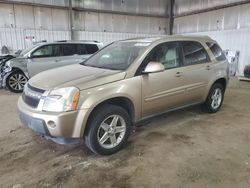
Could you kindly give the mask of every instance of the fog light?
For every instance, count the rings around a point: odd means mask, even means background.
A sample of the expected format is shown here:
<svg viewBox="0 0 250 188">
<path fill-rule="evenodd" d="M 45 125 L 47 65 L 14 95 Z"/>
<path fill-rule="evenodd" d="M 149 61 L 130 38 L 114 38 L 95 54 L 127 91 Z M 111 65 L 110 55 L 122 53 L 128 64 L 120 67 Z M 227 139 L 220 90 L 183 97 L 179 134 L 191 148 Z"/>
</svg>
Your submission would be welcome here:
<svg viewBox="0 0 250 188">
<path fill-rule="evenodd" d="M 47 121 L 49 122 L 47 123 L 49 127 L 53 128 L 57 127 L 56 126 L 55 122 L 50 120 L 51 121 Z"/>
</svg>

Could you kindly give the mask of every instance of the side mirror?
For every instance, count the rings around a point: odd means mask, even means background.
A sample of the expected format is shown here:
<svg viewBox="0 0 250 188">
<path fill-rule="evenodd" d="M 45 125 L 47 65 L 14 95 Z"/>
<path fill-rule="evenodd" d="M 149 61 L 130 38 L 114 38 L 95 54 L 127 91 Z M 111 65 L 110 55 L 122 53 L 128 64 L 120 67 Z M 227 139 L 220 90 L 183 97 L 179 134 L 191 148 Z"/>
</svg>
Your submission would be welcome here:
<svg viewBox="0 0 250 188">
<path fill-rule="evenodd" d="M 153 62 L 149 62 L 147 65 L 145 69 L 142 73 L 146 74 L 151 73 L 161 72 L 165 71 L 165 68 L 163 64 L 159 62 L 155 62 L 151 61 Z"/>
<path fill-rule="evenodd" d="M 27 59 L 32 59 L 32 55 L 30 54 L 28 54 L 27 57 Z"/>
</svg>

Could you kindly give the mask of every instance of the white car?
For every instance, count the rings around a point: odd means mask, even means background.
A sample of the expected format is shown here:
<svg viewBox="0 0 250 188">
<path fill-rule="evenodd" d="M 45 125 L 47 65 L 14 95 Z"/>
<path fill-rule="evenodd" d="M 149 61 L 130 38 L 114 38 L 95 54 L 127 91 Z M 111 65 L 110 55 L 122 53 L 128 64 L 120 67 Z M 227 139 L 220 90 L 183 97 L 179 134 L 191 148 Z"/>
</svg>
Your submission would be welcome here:
<svg viewBox="0 0 250 188">
<path fill-rule="evenodd" d="M 56 42 L 45 42 L 36 44 L 33 46 L 22 51 L 19 56 L 6 62 L 1 71 L 2 79 L 2 87 L 7 87 L 10 91 L 18 93 L 23 91 L 24 85 L 27 83 L 28 79 L 41 72 L 46 70 L 63 66 L 75 64 L 83 62 L 86 59 L 103 47 L 102 43 L 95 41 L 60 41 Z"/>
</svg>

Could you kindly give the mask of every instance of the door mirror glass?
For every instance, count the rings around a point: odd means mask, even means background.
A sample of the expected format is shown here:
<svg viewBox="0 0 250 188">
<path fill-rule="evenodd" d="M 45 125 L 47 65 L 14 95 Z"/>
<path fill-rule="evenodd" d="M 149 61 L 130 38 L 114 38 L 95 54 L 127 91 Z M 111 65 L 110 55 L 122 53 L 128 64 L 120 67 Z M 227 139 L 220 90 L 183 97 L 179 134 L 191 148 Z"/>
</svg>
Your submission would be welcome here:
<svg viewBox="0 0 250 188">
<path fill-rule="evenodd" d="M 159 62 L 154 62 L 152 61 L 148 63 L 144 71 L 142 72 L 145 74 L 151 73 L 162 72 L 166 69 L 165 68 L 163 64 Z"/>
<path fill-rule="evenodd" d="M 32 59 L 32 55 L 30 54 L 29 54 L 25 57 L 28 59 Z"/>
</svg>

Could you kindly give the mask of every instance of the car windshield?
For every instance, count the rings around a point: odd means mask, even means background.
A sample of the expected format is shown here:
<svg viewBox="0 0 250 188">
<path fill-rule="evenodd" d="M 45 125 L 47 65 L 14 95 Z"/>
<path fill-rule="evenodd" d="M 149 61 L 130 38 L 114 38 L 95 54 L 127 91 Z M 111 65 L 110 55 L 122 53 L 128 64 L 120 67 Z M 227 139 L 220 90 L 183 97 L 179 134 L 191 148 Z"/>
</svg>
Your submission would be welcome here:
<svg viewBox="0 0 250 188">
<path fill-rule="evenodd" d="M 121 42 L 116 42 L 109 45 L 104 48 L 88 59 L 85 62 L 81 63 L 82 65 L 95 67 L 108 69 L 119 70 L 124 70 L 128 68 L 130 64 L 134 63 L 133 62 L 142 52 L 150 43 L 148 42 L 137 42 L 119 41 Z"/>
<path fill-rule="evenodd" d="M 41 44 L 36 44 L 34 45 L 33 45 L 23 50 L 22 51 L 19 55 L 20 56 L 24 57 L 22 56 L 24 56 L 29 52 L 36 47 L 40 45 Z"/>
</svg>

